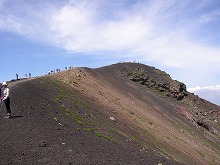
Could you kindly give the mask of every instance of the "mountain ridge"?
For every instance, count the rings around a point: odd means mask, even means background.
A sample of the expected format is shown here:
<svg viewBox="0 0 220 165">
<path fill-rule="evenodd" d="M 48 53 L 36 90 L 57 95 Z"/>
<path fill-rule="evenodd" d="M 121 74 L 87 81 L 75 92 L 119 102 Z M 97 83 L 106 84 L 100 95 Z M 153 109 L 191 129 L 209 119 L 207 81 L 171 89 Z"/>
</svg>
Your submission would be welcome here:
<svg viewBox="0 0 220 165">
<path fill-rule="evenodd" d="M 220 150 L 219 133 L 219 106 L 215 105 L 200 98 L 191 93 L 187 92 L 185 85 L 182 83 L 171 79 L 169 75 L 158 69 L 143 64 L 135 63 L 120 63 L 94 69 L 80 67 L 54 74 L 37 78 L 22 82 L 12 82 L 12 99 L 16 101 L 12 108 L 18 109 L 20 114 L 28 112 L 15 120 L 22 120 L 26 119 L 26 115 L 31 117 L 31 114 L 36 110 L 40 112 L 35 115 L 44 114 L 43 118 L 47 118 L 51 120 L 66 130 L 74 129 L 83 134 L 85 132 L 90 134 L 89 138 L 99 137 L 111 143 L 129 146 L 135 150 L 128 149 L 143 154 L 143 161 L 137 160 L 136 164 L 152 164 L 149 162 L 171 164 L 218 164 L 220 160 L 219 154 Z M 26 101 L 25 104 L 23 98 L 17 98 L 17 95 L 29 89 L 29 96 L 24 96 Z M 87 161 L 99 163 L 96 158 L 90 158 L 85 160 L 79 159 L 83 165 Z M 114 161 L 129 164 L 130 158 L 120 160 L 115 157 Z M 39 106 L 29 98 L 33 98 L 38 100 L 37 95 L 42 96 Z M 28 105 L 25 111 L 19 108 L 24 105 Z M 52 155 L 50 158 L 47 162 L 52 162 Z M 59 157 L 59 154 L 55 153 L 55 158 Z M 149 159 L 149 155 L 153 155 L 151 159 Z M 66 132 L 67 137 L 71 136 Z M 0 130 L 4 130 L 3 125 Z M 98 156 L 94 152 L 93 156 Z M 108 164 L 114 164 L 113 161 Z M 0 122 L 4 125 L 4 121 Z M 1 144 L 3 148 L 6 146 Z M 68 156 L 72 154 L 68 153 Z M 36 90 L 38 91 L 35 95 Z"/>
<path fill-rule="evenodd" d="M 187 95 L 185 99 L 179 100 L 181 101 L 180 103 L 178 99 L 175 99 L 168 97 L 168 101 L 172 102 L 172 104 L 170 109 L 174 109 L 172 113 L 177 112 L 188 121 L 192 124 L 197 127 L 202 127 L 203 131 L 206 131 L 214 133 L 218 138 L 219 134 L 219 128 L 218 126 L 213 128 L 214 120 L 217 118 L 213 119 L 212 117 L 213 120 L 211 124 L 210 120 L 206 121 L 207 117 L 203 117 L 207 115 L 207 114 L 206 110 L 212 112 L 217 108 L 218 109 L 220 108 L 219 107 L 196 96 L 188 92 L 184 91 L 186 96 Z M 125 77 L 121 77 L 120 71 L 127 67 L 131 70 L 137 68 L 147 67 L 148 71 L 150 68 L 150 73 L 151 71 L 153 76 L 155 72 L 160 72 L 159 70 L 152 67 L 146 66 L 142 64 L 132 63 L 121 63 L 117 64 L 114 64 L 109 66 L 103 67 L 96 69 L 95 70 L 97 77 L 101 78 L 96 86 L 105 86 L 105 88 L 108 88 L 104 85 L 110 82 L 114 82 L 113 84 L 108 84 L 108 86 L 114 87 L 118 86 L 117 90 L 120 90 L 120 92 L 124 92 L 122 91 L 128 89 L 131 91 L 129 93 L 134 90 L 131 88 L 135 88 L 135 93 L 137 90 L 136 84 L 134 85 L 130 80 L 128 81 L 127 82 Z M 149 91 L 144 93 L 152 96 L 154 95 L 154 97 L 148 97 L 147 101 L 151 99 L 151 105 L 153 105 L 156 103 L 152 100 L 155 99 L 155 94 L 152 95 L 152 90 L 150 93 Z M 160 95 L 156 99 L 160 98 L 158 99 L 164 98 L 164 95 L 161 95 L 161 91 L 157 91 L 157 95 Z M 105 78 L 107 80 L 103 83 L 99 83 Z M 115 81 L 115 79 L 121 79 L 120 83 Z M 161 73 L 167 77 L 169 77 L 168 75 L 163 72 L 161 72 Z M 177 100 L 177 105 L 173 107 L 173 105 L 176 100 Z M 139 91 L 138 89 L 139 94 L 144 91 L 139 89 Z M 130 105 L 125 105 L 128 103 L 123 103 L 124 105 L 128 106 Z M 163 106 L 164 102 L 163 102 L 160 108 Z M 182 84 L 181 82 L 175 81 L 176 82 Z M 134 114 L 134 111 L 129 113 Z M 128 83 L 124 85 L 124 82 Z M 110 99 L 110 96 L 106 97 Z M 139 97 L 139 100 L 143 99 Z M 85 81 L 81 84 L 86 83 Z M 127 97 L 125 96 L 119 96 L 122 97 Z M 121 81 L 124 81 L 122 84 Z M 94 95 L 95 91 L 93 91 Z M 138 97 L 137 95 L 136 93 L 136 97 Z M 89 86 L 89 84 L 86 85 Z M 104 89 L 100 90 L 101 91 Z M 166 97 L 165 100 L 167 99 Z"/>
</svg>

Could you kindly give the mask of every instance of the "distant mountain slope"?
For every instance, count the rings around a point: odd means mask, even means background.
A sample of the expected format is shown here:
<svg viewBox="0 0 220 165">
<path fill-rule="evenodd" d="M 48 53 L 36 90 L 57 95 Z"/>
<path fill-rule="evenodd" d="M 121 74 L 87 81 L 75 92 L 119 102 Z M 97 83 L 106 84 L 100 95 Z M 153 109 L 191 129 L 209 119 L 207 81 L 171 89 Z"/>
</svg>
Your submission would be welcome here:
<svg viewBox="0 0 220 165">
<path fill-rule="evenodd" d="M 10 163 L 9 158 L 15 164 L 20 161 L 33 163 L 50 164 L 89 164 L 160 164 L 220 164 L 219 115 L 220 107 L 206 101 L 191 93 L 187 92 L 184 83 L 172 80 L 168 74 L 153 67 L 137 63 L 120 63 L 95 69 L 85 68 L 78 68 L 22 82 L 13 82 L 10 84 L 12 93 L 12 108 L 17 117 L 10 120 L 0 119 L 1 142 L 0 147 L 5 149 L 0 152 L 0 164 Z"/>
</svg>

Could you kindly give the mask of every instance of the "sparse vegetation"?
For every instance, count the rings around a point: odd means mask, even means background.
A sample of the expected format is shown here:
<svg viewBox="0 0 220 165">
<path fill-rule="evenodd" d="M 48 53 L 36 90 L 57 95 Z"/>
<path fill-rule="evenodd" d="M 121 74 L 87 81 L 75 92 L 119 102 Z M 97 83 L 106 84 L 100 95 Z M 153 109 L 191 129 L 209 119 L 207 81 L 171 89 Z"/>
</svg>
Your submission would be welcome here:
<svg viewBox="0 0 220 165">
<path fill-rule="evenodd" d="M 97 136 L 103 139 L 108 139 L 106 140 L 115 141 L 110 137 L 105 135 L 99 132 L 95 132 Z"/>
<path fill-rule="evenodd" d="M 196 151 L 198 154 L 199 155 L 203 158 L 205 158 L 205 155 L 200 151 L 196 150 Z"/>
<path fill-rule="evenodd" d="M 85 131 L 95 131 L 95 129 L 93 128 L 84 128 Z"/>
<path fill-rule="evenodd" d="M 87 102 L 83 102 L 83 103 L 82 107 L 87 110 L 90 110 L 89 103 Z"/>
<path fill-rule="evenodd" d="M 67 107 L 65 111 L 66 116 L 70 117 L 71 115 L 70 116 L 70 111 Z"/>
<path fill-rule="evenodd" d="M 197 102 L 194 101 L 184 93 L 184 98 L 177 101 L 174 97 L 178 92 L 178 84 L 184 88 L 185 88 L 183 83 L 176 81 L 171 81 L 169 75 L 164 72 L 159 70 L 153 71 L 149 73 L 147 69 L 132 68 L 129 76 L 127 75 L 130 79 L 127 83 L 132 83 L 137 86 L 130 91 L 129 92 L 128 96 L 125 94 L 126 99 L 122 98 L 122 93 L 114 95 L 114 93 L 109 90 L 100 90 L 97 97 L 93 97 L 94 90 L 90 84 L 85 87 L 83 86 L 83 79 L 80 80 L 82 83 L 74 83 L 76 91 L 72 93 L 66 90 L 63 83 L 58 81 L 54 81 L 53 84 L 58 91 L 57 97 L 55 98 L 55 102 L 59 104 L 60 112 L 53 116 L 54 120 L 56 119 L 60 121 L 64 117 L 68 117 L 78 123 L 76 130 L 80 131 L 93 132 L 99 137 L 103 139 L 112 140 L 116 141 L 116 139 L 120 142 L 121 139 L 127 139 L 129 144 L 143 146 L 147 145 L 147 148 L 158 149 L 165 157 L 174 157 L 179 153 L 187 153 L 184 147 L 189 148 L 192 144 L 189 138 L 191 138 L 195 140 L 200 148 L 194 149 L 192 153 L 203 158 L 212 164 L 209 158 L 209 155 L 206 156 L 203 151 L 202 147 L 215 148 L 217 154 L 220 145 L 216 142 L 210 140 L 206 141 L 206 138 L 196 132 L 194 128 L 188 119 L 183 121 L 185 116 L 177 116 L 179 113 L 176 107 L 177 105 L 181 105 L 194 115 L 196 108 L 202 112 L 206 110 L 197 106 Z M 120 124 L 115 121 L 114 126 L 109 118 L 112 114 L 116 115 L 116 121 L 120 120 L 120 114 L 124 119 L 128 119 L 128 123 L 125 121 L 120 121 Z M 134 103 L 132 99 L 139 98 L 139 94 L 142 96 L 137 105 L 138 108 L 128 103 L 126 101 Z M 173 126 L 172 130 L 160 124 L 164 121 L 169 121 L 165 124 L 172 122 L 174 126 Z M 150 112 L 152 110 L 157 111 L 149 117 L 144 115 L 144 111 Z M 70 84 L 73 88 L 72 80 L 65 80 L 65 84 Z M 109 104 L 109 106 L 97 105 L 104 100 L 104 104 Z M 183 151 L 174 147 L 178 144 Z M 111 86 L 115 86 L 124 82 L 120 82 Z M 104 85 L 108 85 L 108 82 L 103 81 Z M 119 88 L 115 88 L 114 91 L 120 90 L 121 86 Z M 136 89 L 141 90 L 137 93 L 134 93 Z M 132 130 L 128 125 L 132 123 Z M 209 132 L 207 131 L 202 133 L 207 135 Z M 161 133 L 161 135 L 157 137 L 157 133 Z M 173 87 L 177 87 L 177 89 L 170 89 Z M 126 72 L 122 73 L 126 77 Z M 142 101 L 146 103 L 146 107 L 142 102 Z M 151 108 L 148 109 L 148 103 Z M 219 123 L 215 124 L 219 127 Z M 172 150 L 168 147 L 172 146 Z M 84 93 L 81 95 L 81 90 Z M 163 120 L 158 122 L 158 119 Z M 145 95 L 145 91 L 148 93 Z M 121 124 L 125 122 L 125 125 Z M 128 86 L 132 88 L 131 85 Z"/>
<path fill-rule="evenodd" d="M 71 98 L 70 101 L 74 104 L 76 108 L 78 108 L 80 104 L 80 100 L 78 99 Z"/>
</svg>

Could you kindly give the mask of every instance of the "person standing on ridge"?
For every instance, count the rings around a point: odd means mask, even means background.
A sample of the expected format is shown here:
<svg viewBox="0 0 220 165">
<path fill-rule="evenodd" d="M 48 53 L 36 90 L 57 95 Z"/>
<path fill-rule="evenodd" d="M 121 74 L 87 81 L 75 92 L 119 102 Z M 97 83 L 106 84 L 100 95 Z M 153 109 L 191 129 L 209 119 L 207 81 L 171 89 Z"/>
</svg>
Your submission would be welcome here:
<svg viewBox="0 0 220 165">
<path fill-rule="evenodd" d="M 1 87 L 2 89 L 2 84 L 0 82 L 0 107 L 2 107 L 2 94 Z"/>
<path fill-rule="evenodd" d="M 18 81 L 18 74 L 16 72 L 16 78 Z"/>
<path fill-rule="evenodd" d="M 8 86 L 6 82 L 4 82 L 2 83 L 3 89 L 3 94 L 2 99 L 4 102 L 6 107 L 7 113 L 6 117 L 4 118 L 10 118 L 11 116 L 10 101 L 9 94 L 9 90 Z"/>
<path fill-rule="evenodd" d="M 0 99 L 2 96 L 2 89 L 1 91 L 2 87 L 2 83 L 0 83 Z"/>
</svg>

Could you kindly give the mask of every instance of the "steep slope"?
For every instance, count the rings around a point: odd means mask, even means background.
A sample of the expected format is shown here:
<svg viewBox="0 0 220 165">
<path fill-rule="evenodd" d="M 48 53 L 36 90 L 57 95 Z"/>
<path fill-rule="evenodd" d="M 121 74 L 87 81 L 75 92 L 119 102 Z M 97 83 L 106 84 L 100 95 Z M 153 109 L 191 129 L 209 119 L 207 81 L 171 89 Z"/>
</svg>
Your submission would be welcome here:
<svg viewBox="0 0 220 165">
<path fill-rule="evenodd" d="M 220 164 L 219 119 L 219 107 L 198 97 L 186 91 L 186 86 L 182 83 L 171 79 L 169 75 L 155 68 L 136 63 L 121 63 L 95 69 L 79 68 L 29 80 L 10 82 L 12 106 L 15 117 L 8 120 L 0 118 L 0 148 L 0 164 L 118 164 Z M 5 113 L 1 112 L 1 116 Z"/>
<path fill-rule="evenodd" d="M 79 91 L 99 105 L 104 108 L 98 112 L 103 114 L 105 122 L 110 118 L 115 119 L 113 128 L 119 133 L 124 136 L 127 140 L 145 150 L 147 148 L 157 148 L 158 151 L 165 156 L 175 160 L 189 164 L 219 164 L 220 160 L 219 151 L 220 151 L 219 140 L 219 107 L 204 100 L 186 91 L 185 85 L 180 82 L 172 80 L 169 75 L 155 68 L 140 64 L 134 63 L 122 63 L 96 69 L 80 68 L 55 75 L 59 79 L 70 85 L 75 89 Z M 119 138 L 115 135 L 110 135 L 114 138 Z"/>
<path fill-rule="evenodd" d="M 54 78 L 54 76 L 46 76 L 40 78 L 11 82 L 9 85 L 11 92 L 11 102 L 13 114 L 13 118 L 9 119 L 4 119 L 5 109 L 0 112 L 0 164 L 4 165 L 9 164 L 80 164 L 138 164 L 142 165 L 163 163 L 168 164 L 179 164 L 176 162 L 165 158 L 151 150 L 140 151 L 132 145 L 126 145 L 131 142 L 123 141 L 124 137 L 119 131 L 114 130 L 114 123 L 109 122 L 105 113 L 101 111 L 105 108 L 96 103 L 92 98 L 86 96 L 82 90 L 78 90 Z M 60 74 L 70 74 L 68 72 Z M 118 137 L 116 140 L 114 137 Z"/>
</svg>

